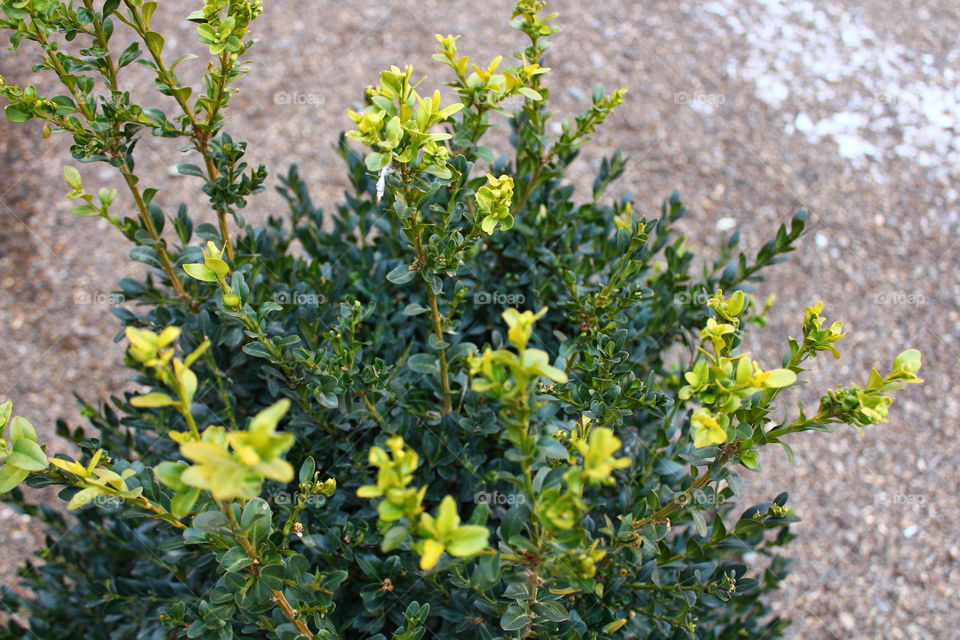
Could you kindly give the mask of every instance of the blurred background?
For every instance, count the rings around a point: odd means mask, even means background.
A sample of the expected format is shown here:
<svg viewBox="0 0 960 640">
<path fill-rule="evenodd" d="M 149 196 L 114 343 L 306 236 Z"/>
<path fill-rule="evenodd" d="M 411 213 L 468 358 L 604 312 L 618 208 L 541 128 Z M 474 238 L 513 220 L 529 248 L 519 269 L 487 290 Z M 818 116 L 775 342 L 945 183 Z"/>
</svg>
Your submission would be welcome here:
<svg viewBox="0 0 960 640">
<path fill-rule="evenodd" d="M 608 194 L 634 193 L 636 211 L 655 217 L 660 201 L 677 188 L 692 211 L 683 223 L 693 249 L 709 258 L 733 229 L 740 229 L 748 251 L 755 252 L 798 207 L 811 210 L 810 230 L 790 262 L 770 269 L 758 293 L 778 295 L 769 326 L 755 332 L 753 348 L 763 362 L 777 362 L 790 335 L 798 335 L 804 307 L 823 299 L 829 320 L 842 319 L 848 332 L 839 364 L 818 362 L 811 378 L 811 394 L 840 383 L 864 383 L 870 366 L 882 369 L 905 347 L 923 350 L 925 384 L 900 393 L 887 425 L 876 425 L 862 438 L 852 431 L 794 436 L 795 463 L 776 453 L 765 454 L 763 474 L 747 477 L 752 495 L 765 500 L 786 489 L 801 521 L 789 550 L 795 569 L 775 601 L 778 612 L 795 620 L 791 638 L 948 638 L 960 627 L 960 541 L 958 397 L 953 394 L 960 343 L 958 230 L 960 226 L 960 2 L 953 0 L 790 1 L 758 0 L 552 2 L 561 29 L 547 60 L 553 107 L 565 114 L 588 107 L 593 84 L 630 88 L 627 100 L 578 158 L 571 180 L 586 191 L 602 157 L 618 147 L 631 159 L 625 176 Z M 126 384 L 120 346 L 112 341 L 120 326 L 110 312 L 119 278 L 139 273 L 126 240 L 104 222 L 71 216 L 61 169 L 70 159 L 65 138 L 42 139 L 38 123 L 0 125 L 0 398 L 8 398 L 51 439 L 56 418 L 80 423 L 73 392 L 91 400 L 119 393 Z M 256 25 L 253 69 L 233 101 L 229 132 L 250 142 L 249 161 L 267 164 L 274 184 L 290 163 L 298 163 L 317 200 L 331 209 L 347 181 L 332 145 L 349 123 L 345 115 L 383 67 L 411 63 L 436 87 L 447 79 L 446 68 L 431 59 L 435 34 L 462 34 L 460 52 L 483 64 L 522 47 L 522 35 L 508 27 L 511 0 L 385 0 L 374 2 L 271 2 Z M 139 147 L 145 184 L 164 188 L 157 199 L 168 209 L 183 200 L 199 215 L 198 180 L 172 176 L 177 151 L 149 138 Z M 27 521 L 0 505 L 0 580 L 13 583 L 20 554 L 40 539 Z M 200 52 L 192 26 L 182 20 L 198 3 L 166 0 L 156 13 L 170 53 Z M 27 45 L 20 53 L 0 53 L 0 73 L 12 83 L 52 86 L 29 72 L 36 56 Z M 245 214 L 252 221 L 285 213 L 281 199 L 269 188 Z M 118 186 L 109 168 L 84 166 L 85 185 Z M 203 71 L 198 60 L 179 69 L 189 81 Z M 145 69 L 135 70 L 139 88 L 151 85 Z"/>
</svg>

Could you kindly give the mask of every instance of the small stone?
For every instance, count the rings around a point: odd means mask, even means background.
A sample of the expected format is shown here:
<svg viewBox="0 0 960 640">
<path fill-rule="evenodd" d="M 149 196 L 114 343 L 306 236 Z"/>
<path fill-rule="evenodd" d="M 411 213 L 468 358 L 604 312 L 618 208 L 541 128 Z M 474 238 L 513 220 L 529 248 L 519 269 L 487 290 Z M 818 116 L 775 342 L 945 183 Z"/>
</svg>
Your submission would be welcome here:
<svg viewBox="0 0 960 640">
<path fill-rule="evenodd" d="M 719 231 L 727 231 L 731 230 L 736 227 L 737 222 L 735 218 L 729 217 L 724 217 L 717 220 L 716 225 L 716 229 Z"/>
<path fill-rule="evenodd" d="M 848 612 L 844 611 L 839 614 L 839 620 L 841 624 L 845 629 L 852 630 L 856 627 L 856 622 L 853 616 Z"/>
<path fill-rule="evenodd" d="M 875 595 L 873 599 L 875 607 L 880 611 L 884 613 L 889 613 L 892 609 L 891 605 L 884 599 Z"/>
</svg>

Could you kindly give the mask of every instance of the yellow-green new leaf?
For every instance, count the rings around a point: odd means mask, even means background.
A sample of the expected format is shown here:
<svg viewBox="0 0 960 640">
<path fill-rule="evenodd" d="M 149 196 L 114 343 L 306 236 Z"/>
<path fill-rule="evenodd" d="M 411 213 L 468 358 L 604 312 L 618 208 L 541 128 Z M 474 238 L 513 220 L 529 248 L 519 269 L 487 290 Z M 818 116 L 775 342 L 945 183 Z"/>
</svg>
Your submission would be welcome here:
<svg viewBox="0 0 960 640">
<path fill-rule="evenodd" d="M 287 461 L 280 458 L 274 458 L 270 460 L 261 462 L 253 466 L 252 469 L 265 478 L 274 480 L 285 483 L 292 482 L 294 475 L 294 469 Z M 294 437 L 290 434 L 290 441 Z"/>
<path fill-rule="evenodd" d="M 540 101 L 543 99 L 541 94 L 535 90 L 531 88 L 527 87 L 522 87 L 517 89 L 518 93 L 531 100 L 536 101 Z"/>
<path fill-rule="evenodd" d="M 161 392 L 153 392 L 146 395 L 135 397 L 130 399 L 130 404 L 135 407 L 142 408 L 157 408 L 169 406 L 176 404 L 175 400 L 169 396 Z"/>
<path fill-rule="evenodd" d="M 795 373 L 788 369 L 776 369 L 765 372 L 759 376 L 762 384 L 765 388 L 781 388 L 789 386 L 795 383 L 797 378 Z"/>
<path fill-rule="evenodd" d="M 204 265 L 217 276 L 224 276 L 228 274 L 230 270 L 229 265 L 224 261 L 222 259 L 208 256 L 204 260 Z"/>
<path fill-rule="evenodd" d="M 361 498 L 371 498 L 382 497 L 383 495 L 382 491 L 376 486 L 372 485 L 365 485 L 358 488 L 356 492 L 356 495 Z"/>
<path fill-rule="evenodd" d="M 157 337 L 157 348 L 161 349 L 173 343 L 181 334 L 181 329 L 173 326 L 168 326 L 161 331 Z"/>
<path fill-rule="evenodd" d="M 198 380 L 196 374 L 188 368 L 178 359 L 174 361 L 174 374 L 180 384 L 181 390 L 180 396 L 183 403 L 189 408 L 198 386 Z"/>
<path fill-rule="evenodd" d="M 738 317 L 745 307 L 746 298 L 743 292 L 738 290 L 732 295 L 730 299 L 726 301 L 726 310 L 729 315 L 733 317 Z"/>
<path fill-rule="evenodd" d="M 8 400 L 0 405 L 0 429 L 2 429 L 6 424 L 12 412 L 12 401 Z"/>
<path fill-rule="evenodd" d="M 48 460 L 43 451 L 37 443 L 28 439 L 21 439 L 14 442 L 12 451 L 4 460 L 6 465 L 13 466 L 28 471 L 44 471 L 48 466 Z"/>
<path fill-rule="evenodd" d="M 161 483 L 175 491 L 180 492 L 186 489 L 186 485 L 181 481 L 180 477 L 184 471 L 188 468 L 187 464 L 181 461 L 176 462 L 168 461 L 163 461 L 154 468 L 154 474 Z"/>
<path fill-rule="evenodd" d="M 191 488 L 180 492 L 171 500 L 170 505 L 171 513 L 178 518 L 182 518 L 189 514 L 198 499 L 200 494 L 200 490 L 196 488 Z"/>
<path fill-rule="evenodd" d="M 443 537 L 452 532 L 458 527 L 460 520 L 455 500 L 450 496 L 446 496 L 442 501 L 438 511 L 437 516 L 434 522 L 434 528 L 439 537 Z"/>
<path fill-rule="evenodd" d="M 624 626 L 625 626 L 628 621 L 626 618 L 623 618 L 612 621 L 603 627 L 603 632 L 607 634 L 613 634 Z"/>
<path fill-rule="evenodd" d="M 421 570 L 428 570 L 434 567 L 439 560 L 444 550 L 443 544 L 433 539 L 427 539 L 422 541 L 420 556 L 421 554 L 420 565 Z"/>
<path fill-rule="evenodd" d="M 727 439 L 726 428 L 705 408 L 701 408 L 695 412 L 691 418 L 691 424 L 693 431 L 693 438 L 694 446 L 698 448 L 725 443 Z"/>
<path fill-rule="evenodd" d="M 78 462 L 70 460 L 66 460 L 58 458 L 52 458 L 47 461 L 56 467 L 66 472 L 71 473 L 80 477 L 86 477 L 88 474 L 88 469 L 83 465 Z"/>
<path fill-rule="evenodd" d="M 183 265 L 183 268 L 186 273 L 195 279 L 206 282 L 218 282 L 218 278 L 216 273 L 204 264 L 198 263 L 191 263 Z"/>
<path fill-rule="evenodd" d="M 145 362 L 156 357 L 156 353 L 158 348 L 158 335 L 151 331 L 128 326 L 125 330 L 125 334 L 130 344 L 130 352 L 139 362 Z"/>
<path fill-rule="evenodd" d="M 10 465 L 4 465 L 0 470 L 0 494 L 6 493 L 16 488 L 29 475 L 29 471 Z"/>
<path fill-rule="evenodd" d="M 522 365 L 527 372 L 539 376 L 544 376 L 558 383 L 564 383 L 569 380 L 565 372 L 549 364 L 549 356 L 545 351 L 529 348 L 531 349 L 525 349 L 522 355 Z"/>
<path fill-rule="evenodd" d="M 894 360 L 893 367 L 894 371 L 901 369 L 910 373 L 916 373 L 921 367 L 921 352 L 916 349 L 909 349 L 899 354 Z"/>
<path fill-rule="evenodd" d="M 487 548 L 489 532 L 487 528 L 479 525 L 465 525 L 459 527 L 447 536 L 444 542 L 446 550 L 449 554 L 459 557 L 467 557 L 479 554 Z"/>
<path fill-rule="evenodd" d="M 463 109 L 464 105 L 460 103 L 456 103 L 443 108 L 438 113 L 441 119 L 446 119 Z"/>
<path fill-rule="evenodd" d="M 208 350 L 211 345 L 211 340 L 204 340 L 198 347 L 184 358 L 183 362 L 184 366 L 188 368 L 200 357 Z"/>
<path fill-rule="evenodd" d="M 26 439 L 37 443 L 37 433 L 34 427 L 27 419 L 20 416 L 15 416 L 10 423 L 9 438 L 12 443 L 22 439 Z"/>
<path fill-rule="evenodd" d="M 272 435 L 276 428 L 279 422 L 289 409 L 291 402 L 287 399 L 281 399 L 281 400 L 266 408 L 257 413 L 251 420 L 247 429 L 258 442 L 261 437 Z"/>
<path fill-rule="evenodd" d="M 410 536 L 410 532 L 408 528 L 402 525 L 394 525 L 385 533 L 381 545 L 381 549 L 385 552 L 393 551 L 403 544 Z"/>
<path fill-rule="evenodd" d="M 82 189 L 82 180 L 81 175 L 76 168 L 69 166 L 65 166 L 63 170 L 65 179 L 68 185 L 75 191 Z"/>
<path fill-rule="evenodd" d="M 72 510 L 85 506 L 97 498 L 102 492 L 100 489 L 93 487 L 81 490 L 72 497 L 68 504 L 68 509 Z"/>
</svg>

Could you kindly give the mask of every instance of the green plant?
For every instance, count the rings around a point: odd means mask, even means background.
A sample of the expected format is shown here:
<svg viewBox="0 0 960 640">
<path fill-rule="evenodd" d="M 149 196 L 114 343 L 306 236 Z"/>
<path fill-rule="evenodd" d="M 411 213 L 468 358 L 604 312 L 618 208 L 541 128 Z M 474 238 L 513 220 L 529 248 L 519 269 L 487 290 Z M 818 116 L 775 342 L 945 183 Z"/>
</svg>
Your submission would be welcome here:
<svg viewBox="0 0 960 640">
<path fill-rule="evenodd" d="M 872 370 L 866 383 L 827 390 L 815 410 L 779 418 L 779 397 L 802 377 L 806 363 L 826 350 L 839 358 L 840 322 L 825 326 L 821 304 L 807 308 L 799 339 L 789 339 L 780 368 L 764 368 L 740 350 L 747 319 L 761 325 L 768 305 L 750 317 L 758 271 L 781 260 L 804 232 L 802 211 L 753 257 L 739 251 L 736 234 L 699 276 L 692 275 L 695 257 L 672 227 L 686 211 L 675 193 L 655 220 L 635 216 L 631 200 L 603 197 L 626 163 L 618 152 L 605 160 L 585 201 L 578 203 L 563 175 L 583 144 L 625 96 L 595 88 L 591 106 L 550 135 L 545 55 L 555 28 L 539 0 L 518 0 L 512 18 L 529 42 L 511 64 L 471 65 L 452 36 L 439 37 L 437 60 L 453 69 L 454 103 L 421 88 L 412 67 L 385 70 L 339 146 L 353 188 L 330 217 L 314 205 L 295 168 L 281 182 L 291 215 L 251 229 L 237 214 L 265 184 L 266 171 L 245 164 L 246 145 L 222 131 L 233 83 L 246 72 L 250 25 L 262 11 L 259 0 L 213 0 L 189 17 L 211 58 L 201 91 L 182 84 L 164 48 L 164 37 L 150 28 L 157 3 L 138 0 L 0 0 L 13 45 L 33 41 L 42 56 L 36 69 L 56 75 L 68 93 L 52 97 L 0 80 L 11 121 L 43 120 L 43 134 L 69 133 L 75 160 L 112 165 L 129 192 L 133 216 L 123 216 L 114 190 L 86 193 L 80 169 L 64 170 L 77 215 L 104 217 L 135 245 L 130 256 L 148 265 L 146 278 L 119 282 L 132 308 L 117 309 L 141 391 L 80 406 L 92 429 L 56 428 L 80 450 L 75 459 L 49 453 L 28 421 L 1 405 L 0 492 L 47 527 L 47 548 L 23 580 L 34 596 L 3 600 L 43 640 L 200 638 L 417 639 L 775 637 L 788 623 L 770 615 L 762 596 L 781 582 L 788 562 L 779 553 L 795 520 L 784 493 L 735 515 L 744 469 L 759 469 L 763 448 L 797 432 L 884 423 L 894 389 L 919 381 L 920 353 L 903 351 L 885 376 Z M 182 139 L 200 163 L 178 165 L 181 173 L 201 178 L 211 211 L 198 223 L 159 189 L 144 186 L 135 170 L 135 149 L 149 144 L 148 135 Z M 124 68 L 135 61 L 150 68 L 171 115 L 159 107 L 134 104 L 122 84 Z M 20 486 L 57 486 L 73 514 L 25 502 Z M 502 121 L 512 127 L 513 154 L 506 160 L 482 144 L 485 132 Z M 121 27 L 135 40 L 118 53 L 111 37 Z M 28 631 L 12 619 L 0 637 L 21 639 Z M 767 566 L 745 566 L 747 551 L 767 557 Z M 506 296 L 524 310 L 495 304 Z"/>
</svg>

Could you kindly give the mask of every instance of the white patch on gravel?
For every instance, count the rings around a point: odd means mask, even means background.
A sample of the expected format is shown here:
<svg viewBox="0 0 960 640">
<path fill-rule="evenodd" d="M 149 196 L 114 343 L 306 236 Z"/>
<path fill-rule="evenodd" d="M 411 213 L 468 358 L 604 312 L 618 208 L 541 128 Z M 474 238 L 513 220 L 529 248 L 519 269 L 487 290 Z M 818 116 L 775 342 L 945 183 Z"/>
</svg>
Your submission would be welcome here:
<svg viewBox="0 0 960 640">
<path fill-rule="evenodd" d="M 715 226 L 718 231 L 724 232 L 729 231 L 735 228 L 737 224 L 737 220 L 732 217 L 723 217 L 718 219 Z"/>
<path fill-rule="evenodd" d="M 868 169 L 880 181 L 885 175 L 880 161 L 902 158 L 925 168 L 929 176 L 947 183 L 960 169 L 960 74 L 955 69 L 960 61 L 960 50 L 954 49 L 943 61 L 913 51 L 874 32 L 864 21 L 860 11 L 850 11 L 831 3 L 772 0 L 712 0 L 704 9 L 721 20 L 723 26 L 743 42 L 745 54 L 731 56 L 725 67 L 730 76 L 753 81 L 757 97 L 784 114 L 786 133 L 800 133 L 814 143 L 831 138 L 838 146 L 838 153 L 860 169 Z"/>
</svg>

